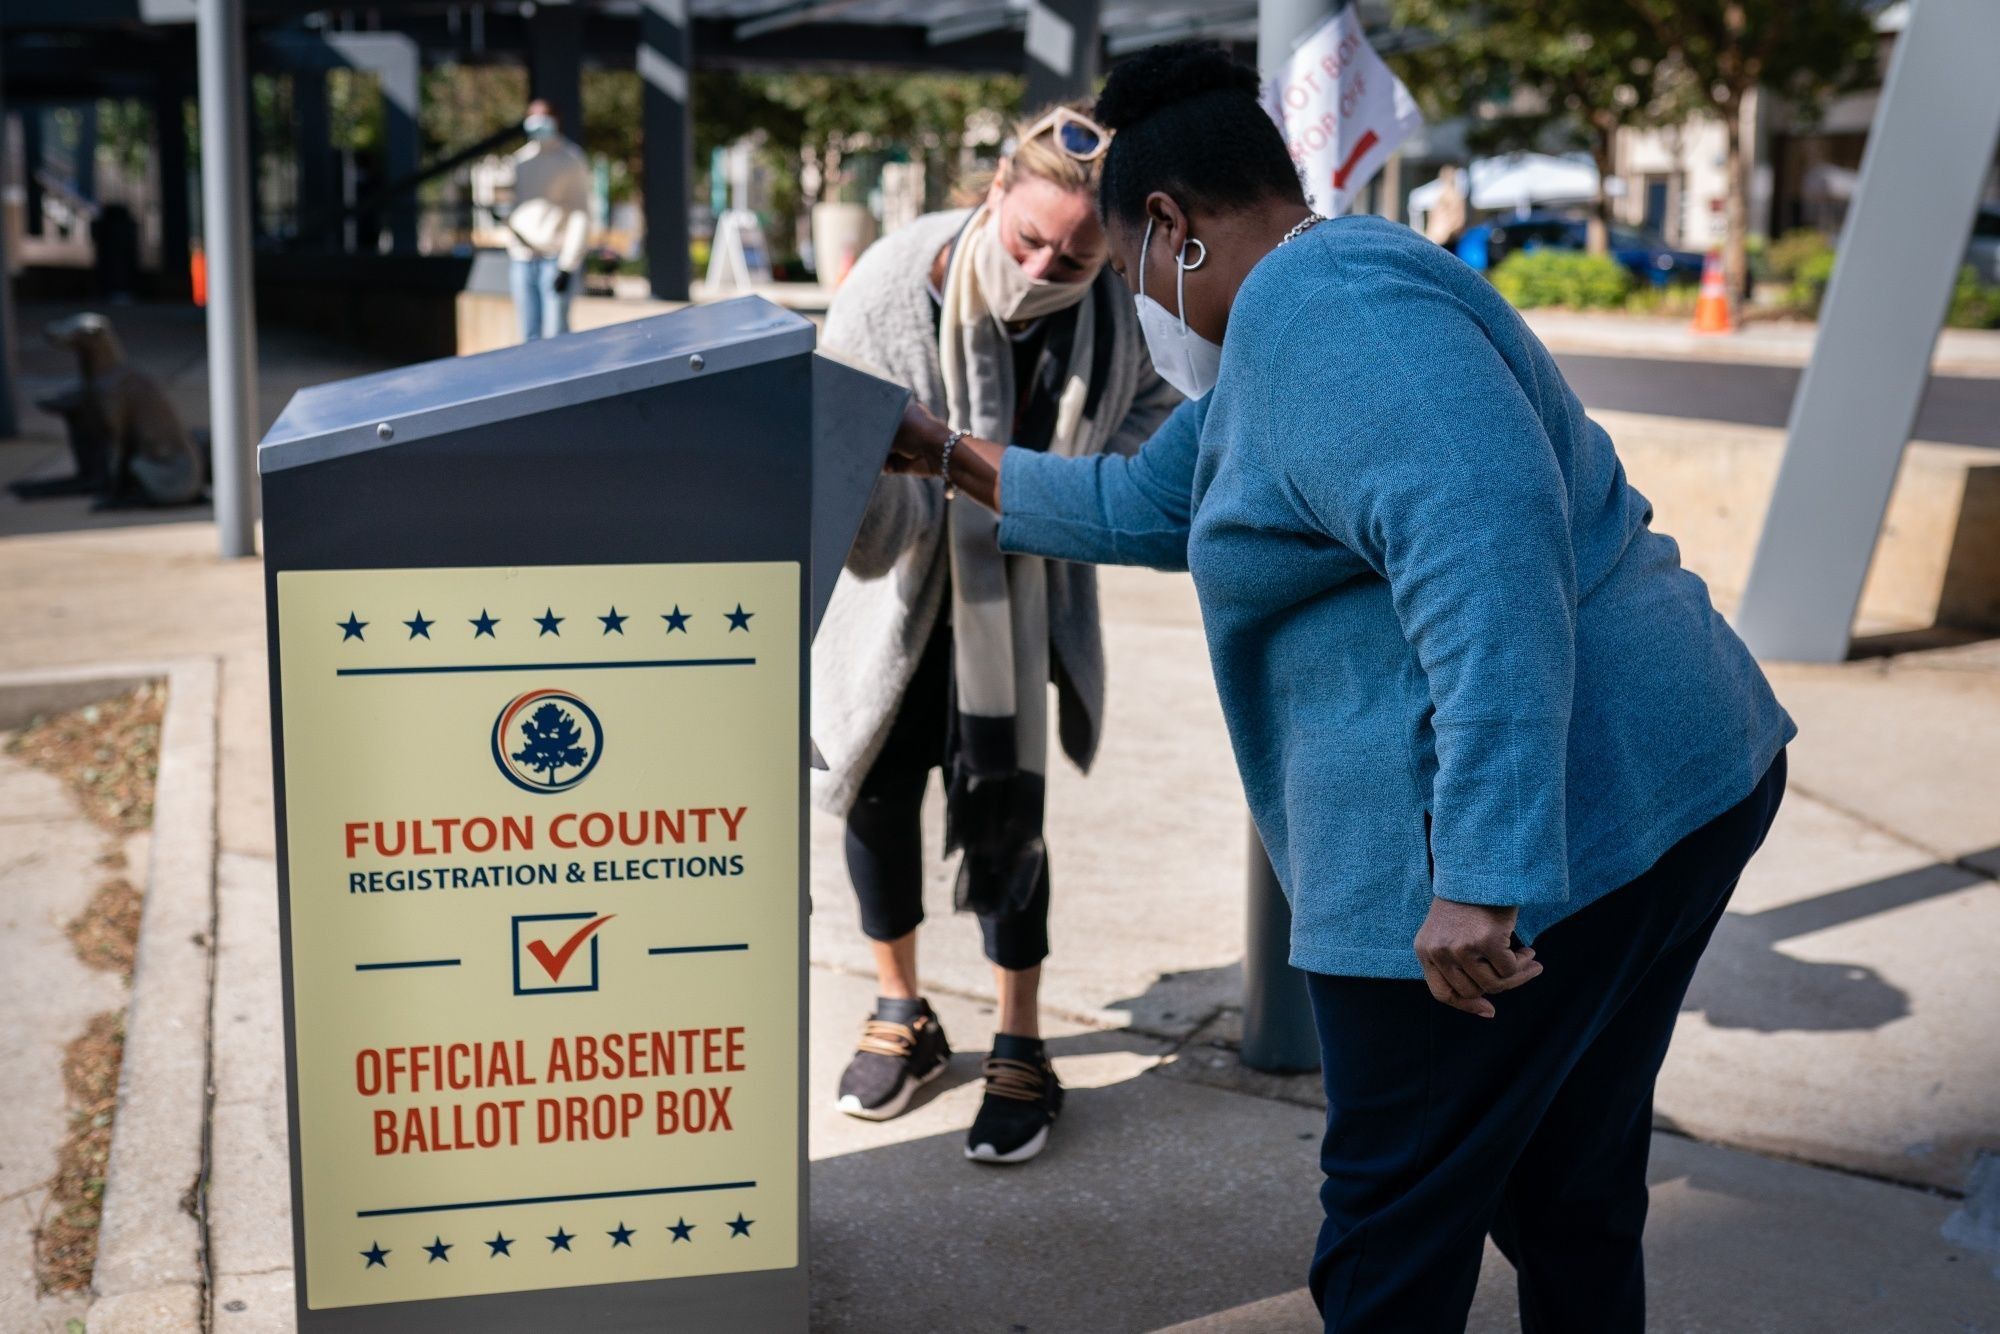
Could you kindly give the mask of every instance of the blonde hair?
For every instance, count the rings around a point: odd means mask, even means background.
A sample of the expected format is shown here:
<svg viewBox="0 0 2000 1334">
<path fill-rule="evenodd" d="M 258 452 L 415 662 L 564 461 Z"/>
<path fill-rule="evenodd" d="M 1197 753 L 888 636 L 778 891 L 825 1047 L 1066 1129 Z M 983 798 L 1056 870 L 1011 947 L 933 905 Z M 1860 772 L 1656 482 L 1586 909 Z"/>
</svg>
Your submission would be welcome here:
<svg viewBox="0 0 2000 1334">
<path fill-rule="evenodd" d="M 1059 104 L 1088 117 L 1093 103 L 1087 99 L 1041 107 L 1010 125 L 1008 140 L 1013 146 L 994 171 L 978 173 L 966 180 L 959 191 L 960 203 L 973 206 L 985 198 L 996 178 L 1005 190 L 1022 177 L 1038 178 L 1066 191 L 1097 192 L 1102 156 L 1091 162 L 1078 161 L 1061 147 L 1056 132 L 1046 131 L 1029 139 L 1026 132 Z"/>
</svg>

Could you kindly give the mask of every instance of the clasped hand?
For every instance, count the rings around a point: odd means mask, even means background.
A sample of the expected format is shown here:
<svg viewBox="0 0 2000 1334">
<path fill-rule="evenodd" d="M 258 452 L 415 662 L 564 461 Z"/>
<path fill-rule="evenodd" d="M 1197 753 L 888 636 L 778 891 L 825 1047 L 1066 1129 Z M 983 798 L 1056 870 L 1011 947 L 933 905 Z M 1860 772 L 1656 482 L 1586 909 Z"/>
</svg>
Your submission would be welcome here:
<svg viewBox="0 0 2000 1334">
<path fill-rule="evenodd" d="M 1490 1019 L 1497 1013 L 1489 997 L 1518 987 L 1540 975 L 1543 969 L 1530 948 L 1514 949 L 1512 941 L 1518 908 L 1466 904 L 1435 897 L 1413 944 L 1428 987 L 1435 1000 L 1474 1016 Z"/>
</svg>

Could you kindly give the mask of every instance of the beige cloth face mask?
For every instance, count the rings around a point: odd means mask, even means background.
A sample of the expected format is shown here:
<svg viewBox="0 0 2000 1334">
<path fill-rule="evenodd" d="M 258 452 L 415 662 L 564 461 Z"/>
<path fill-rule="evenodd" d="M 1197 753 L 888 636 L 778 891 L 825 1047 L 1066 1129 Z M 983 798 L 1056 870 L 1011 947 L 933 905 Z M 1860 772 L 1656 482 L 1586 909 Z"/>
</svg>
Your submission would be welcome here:
<svg viewBox="0 0 2000 1334">
<path fill-rule="evenodd" d="M 1005 323 L 1018 323 L 1037 319 L 1074 306 L 1084 298 L 1096 276 L 1096 270 L 1071 282 L 1032 278 L 1009 252 L 1001 238 L 998 211 L 989 209 L 987 222 L 972 229 L 967 238 L 976 248 L 971 260 L 981 293 L 992 316 Z"/>
</svg>

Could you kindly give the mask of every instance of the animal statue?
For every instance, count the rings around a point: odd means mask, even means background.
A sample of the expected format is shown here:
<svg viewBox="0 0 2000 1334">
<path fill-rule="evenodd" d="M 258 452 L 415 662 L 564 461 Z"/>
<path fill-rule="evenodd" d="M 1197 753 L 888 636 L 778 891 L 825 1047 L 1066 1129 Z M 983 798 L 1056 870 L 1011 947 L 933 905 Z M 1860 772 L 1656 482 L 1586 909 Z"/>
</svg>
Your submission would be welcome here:
<svg viewBox="0 0 2000 1334">
<path fill-rule="evenodd" d="M 127 361 L 121 342 L 104 315 L 84 312 L 50 323 L 45 332 L 52 344 L 72 348 L 78 359 L 80 378 L 37 405 L 65 419 L 76 470 L 70 478 L 17 480 L 10 488 L 23 499 L 96 493 L 100 508 L 137 504 L 164 506 L 199 501 L 206 481 L 206 460 L 157 381 Z"/>
</svg>

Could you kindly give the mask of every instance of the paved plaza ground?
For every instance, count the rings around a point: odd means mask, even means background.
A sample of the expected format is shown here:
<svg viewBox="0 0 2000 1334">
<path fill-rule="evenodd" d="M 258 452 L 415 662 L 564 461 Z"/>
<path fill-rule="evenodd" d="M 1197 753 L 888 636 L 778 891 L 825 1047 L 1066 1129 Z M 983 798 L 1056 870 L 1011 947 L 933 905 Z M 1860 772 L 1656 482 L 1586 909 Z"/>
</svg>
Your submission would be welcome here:
<svg viewBox="0 0 2000 1334">
<path fill-rule="evenodd" d="M 992 988 L 974 924 L 951 914 L 944 865 L 934 864 L 921 943 L 924 975 L 961 1056 L 912 1113 L 884 1125 L 841 1118 L 829 1097 L 873 994 L 833 821 L 815 816 L 813 839 L 811 1173 L 816 1328 L 861 1331 L 1281 1331 L 1314 1327 L 1302 1282 L 1314 1230 L 1319 1093 L 1312 1077 L 1258 1077 L 1237 1062 L 1246 826 L 1187 579 L 1115 570 L 1102 581 L 1111 683 L 1106 742 L 1095 774 L 1054 774 L 1048 811 L 1056 884 L 1045 996 L 1053 1055 L 1073 1095 L 1050 1152 L 1021 1170 L 977 1169 L 959 1156 L 992 1018 Z M 1698 976 L 1661 1082 L 1649 1250 L 1652 1327 L 1665 1331 L 2000 1331 L 2000 1059 L 1992 1016 L 2000 1011 L 2000 641 L 1817 667 L 1771 666 L 1778 694 L 1800 723 L 1788 801 Z M 261 572 L 256 561 L 220 562 L 200 511 L 92 516 L 81 501 L 24 507 L 0 497 L 0 673 L 197 658 L 218 666 L 210 1266 L 213 1330 L 288 1330 L 292 1307 Z M 14 959 L 43 948 L 88 841 L 59 789 L 0 762 L 0 946 Z M 77 1304 L 37 1302 L 24 1270 L 23 1220 L 38 1184 L 32 1150 L 52 1133 L 26 1115 L 18 1147 L 0 1163 L 0 1330 L 63 1329 Z M 0 1044 L 0 1085 L 33 1094 L 85 1006 L 29 1011 L 0 978 L 11 1038 Z M 266 419 L 294 386 L 366 368 L 309 338 L 265 337 Z M 171 326 L 133 342 L 199 416 L 199 327 L 189 320 L 177 365 Z M 1516 1329 L 1509 1268 L 1490 1253 L 1470 1326 L 1483 1334 Z M 0 479 L 60 469 L 60 445 L 42 423 L 26 442 L 0 446 Z"/>
</svg>

